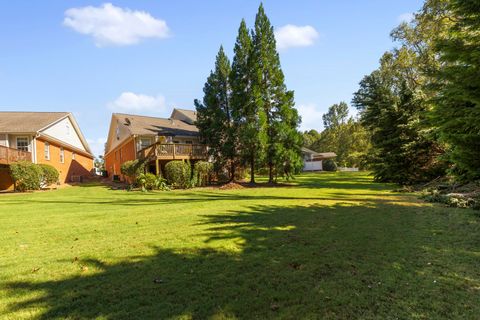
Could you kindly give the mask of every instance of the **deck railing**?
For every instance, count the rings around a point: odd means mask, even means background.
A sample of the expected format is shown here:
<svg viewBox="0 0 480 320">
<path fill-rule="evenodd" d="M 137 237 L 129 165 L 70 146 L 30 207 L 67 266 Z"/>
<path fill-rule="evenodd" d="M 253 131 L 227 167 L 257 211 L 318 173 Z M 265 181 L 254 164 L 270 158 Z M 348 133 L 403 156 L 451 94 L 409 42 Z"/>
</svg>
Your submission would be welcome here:
<svg viewBox="0 0 480 320">
<path fill-rule="evenodd" d="M 7 147 L 3 146 L 0 146 L 0 164 L 10 164 L 14 162 L 21 161 L 32 161 L 32 157 L 31 152 L 24 151 Z"/>
<path fill-rule="evenodd" d="M 138 152 L 138 158 L 145 159 L 145 158 L 170 159 L 205 159 L 207 156 L 207 149 L 205 145 L 195 144 L 175 144 L 155 143 L 150 146 L 143 149 Z"/>
</svg>

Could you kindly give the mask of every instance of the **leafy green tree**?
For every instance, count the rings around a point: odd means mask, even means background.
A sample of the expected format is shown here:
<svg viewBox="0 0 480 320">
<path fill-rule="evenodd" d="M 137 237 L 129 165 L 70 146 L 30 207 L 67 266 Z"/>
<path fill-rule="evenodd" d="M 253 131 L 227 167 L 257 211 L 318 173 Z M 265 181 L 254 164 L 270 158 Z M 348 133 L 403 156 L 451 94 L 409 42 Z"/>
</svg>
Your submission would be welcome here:
<svg viewBox="0 0 480 320">
<path fill-rule="evenodd" d="M 256 164 L 262 160 L 262 155 L 264 148 L 265 138 L 261 130 L 264 126 L 262 122 L 263 118 L 257 116 L 261 110 L 258 109 L 252 89 L 252 80 L 254 75 L 252 71 L 252 61 L 251 57 L 252 49 L 252 40 L 244 20 L 241 21 L 234 49 L 234 56 L 232 64 L 232 69 L 230 77 L 232 91 L 231 96 L 231 107 L 233 120 L 237 125 L 238 151 L 242 164 L 250 164 L 250 182 L 255 184 L 255 170 Z"/>
<path fill-rule="evenodd" d="M 340 102 L 339 104 L 335 104 L 330 107 L 327 113 L 322 116 L 323 121 L 324 125 L 325 128 L 328 129 L 340 126 L 340 125 L 345 124 L 348 119 L 348 105 L 344 102 Z"/>
<path fill-rule="evenodd" d="M 197 100 L 194 101 L 197 112 L 197 120 L 196 124 L 199 129 L 201 139 L 209 146 L 209 153 L 213 158 L 218 171 L 228 166 L 230 173 L 230 180 L 234 179 L 237 160 L 236 139 L 236 129 L 233 121 L 232 112 L 230 104 L 231 96 L 230 78 L 231 68 L 230 62 L 221 46 L 216 58 L 215 69 L 210 74 L 204 87 L 204 94 L 203 103 Z"/>
<path fill-rule="evenodd" d="M 259 131 L 266 142 L 265 161 L 269 171 L 269 182 L 273 184 L 275 177 L 279 174 L 287 174 L 298 169 L 301 162 L 301 152 L 302 138 L 297 129 L 300 122 L 300 118 L 297 111 L 294 107 L 294 96 L 293 91 L 288 91 L 286 87 L 278 53 L 276 49 L 276 44 L 273 27 L 266 15 L 262 3 L 256 16 L 254 29 L 252 37 L 253 41 L 252 60 L 251 67 L 254 74 L 252 81 L 252 87 L 255 103 L 258 107 L 257 114 Z"/>
<path fill-rule="evenodd" d="M 441 66 L 435 74 L 437 80 L 433 87 L 437 94 L 434 98 L 433 120 L 438 127 L 442 139 L 447 142 L 450 148 L 449 156 L 455 166 L 454 172 L 466 181 L 480 178 L 480 31 L 480 2 L 476 0 L 451 0 L 448 5 L 449 16 L 453 23 L 444 38 L 436 38 L 436 52 L 439 56 Z"/>
<path fill-rule="evenodd" d="M 320 139 L 321 135 L 317 130 L 313 129 L 306 131 L 303 132 L 303 145 L 308 148 L 310 148 L 314 142 L 315 143 L 318 140 Z"/>
<path fill-rule="evenodd" d="M 332 105 L 329 109 L 327 113 L 323 115 L 325 129 L 321 134 L 318 139 L 311 144 L 311 149 L 320 152 L 335 152 L 337 155 L 336 160 L 341 166 L 352 167 L 363 167 L 363 159 L 370 149 L 370 140 L 369 135 L 365 128 L 351 117 L 349 117 L 348 106 L 344 101 L 340 103 Z"/>
</svg>

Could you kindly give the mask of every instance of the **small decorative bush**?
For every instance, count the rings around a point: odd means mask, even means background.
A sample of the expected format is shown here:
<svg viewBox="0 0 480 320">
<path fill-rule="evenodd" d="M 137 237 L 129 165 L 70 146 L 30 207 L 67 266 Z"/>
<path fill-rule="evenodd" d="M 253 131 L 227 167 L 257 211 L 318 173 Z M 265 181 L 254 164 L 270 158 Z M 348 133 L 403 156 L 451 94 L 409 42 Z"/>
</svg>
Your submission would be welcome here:
<svg viewBox="0 0 480 320">
<path fill-rule="evenodd" d="M 191 167 L 189 163 L 181 161 L 171 161 L 166 164 L 165 169 L 165 174 L 168 181 L 172 186 L 179 188 L 187 188 L 191 185 L 190 181 L 191 175 Z"/>
<path fill-rule="evenodd" d="M 148 190 L 161 190 L 165 191 L 170 190 L 166 182 L 166 180 L 151 173 L 141 173 L 137 178 L 137 180 L 141 187 L 144 192 Z"/>
<path fill-rule="evenodd" d="M 19 191 L 36 190 L 40 189 L 42 178 L 43 173 L 41 168 L 37 165 L 27 161 L 21 161 L 10 164 L 10 172 L 15 186 L 15 190 Z"/>
<path fill-rule="evenodd" d="M 337 165 L 335 161 L 331 159 L 328 159 L 323 161 L 323 170 L 326 171 L 337 171 Z"/>
<path fill-rule="evenodd" d="M 213 164 L 209 162 L 203 161 L 199 161 L 195 163 L 193 171 L 192 185 L 195 186 L 206 186 L 210 181 L 210 177 L 213 171 Z"/>
<path fill-rule="evenodd" d="M 135 183 L 137 177 L 144 172 L 145 167 L 143 162 L 137 159 L 138 160 L 132 160 L 124 162 L 121 166 L 121 173 L 127 177 L 130 183 Z"/>
<path fill-rule="evenodd" d="M 42 179 L 41 181 L 42 185 L 47 186 L 57 183 L 59 180 L 59 174 L 58 170 L 54 167 L 50 165 L 46 164 L 40 164 L 38 165 L 42 171 Z"/>
</svg>

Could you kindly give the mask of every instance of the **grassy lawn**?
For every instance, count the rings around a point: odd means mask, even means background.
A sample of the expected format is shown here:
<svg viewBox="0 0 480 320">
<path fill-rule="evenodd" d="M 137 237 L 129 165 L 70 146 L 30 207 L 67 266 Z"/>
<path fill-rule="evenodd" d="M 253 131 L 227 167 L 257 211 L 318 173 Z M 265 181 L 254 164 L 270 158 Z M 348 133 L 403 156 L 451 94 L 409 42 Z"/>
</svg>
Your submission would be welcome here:
<svg viewBox="0 0 480 320">
<path fill-rule="evenodd" d="M 231 318 L 248 319 L 280 318 L 289 319 L 374 319 L 478 319 L 480 312 L 480 219 L 471 210 L 446 208 L 421 202 L 414 195 L 392 193 L 393 186 L 372 183 L 370 177 L 363 173 L 303 174 L 289 187 L 224 190 L 207 189 L 145 193 L 110 190 L 102 186 L 85 186 L 40 193 L 0 195 L 0 319 L 59 318 L 84 319 L 146 319 L 150 318 L 215 319 Z"/>
</svg>

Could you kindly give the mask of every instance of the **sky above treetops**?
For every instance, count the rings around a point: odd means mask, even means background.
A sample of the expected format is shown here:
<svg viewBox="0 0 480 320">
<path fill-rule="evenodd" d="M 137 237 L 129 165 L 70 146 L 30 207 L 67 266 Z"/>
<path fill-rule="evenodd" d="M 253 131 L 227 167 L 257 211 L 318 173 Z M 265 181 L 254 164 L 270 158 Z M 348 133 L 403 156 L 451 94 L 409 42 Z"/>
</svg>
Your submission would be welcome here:
<svg viewBox="0 0 480 320">
<path fill-rule="evenodd" d="M 174 107 L 193 109 L 193 99 L 203 97 L 202 88 L 213 65 L 218 48 L 223 45 L 228 56 L 232 58 L 234 44 L 240 22 L 243 17 L 251 29 L 260 2 L 251 0 L 211 1 L 67 1 L 54 0 L 50 1 L 0 1 L 0 111 L 73 111 L 96 156 L 102 153 L 112 112 L 168 117 Z M 349 103 L 362 77 L 375 69 L 382 53 L 395 45 L 390 38 L 389 32 L 402 21 L 408 20 L 423 5 L 421 0 L 386 1 L 382 0 L 358 0 L 329 1 L 325 0 L 277 1 L 263 1 L 266 12 L 275 28 L 276 40 L 288 89 L 295 91 L 295 103 L 302 117 L 301 129 L 322 129 L 322 116 L 332 104 L 342 101 Z"/>
</svg>

